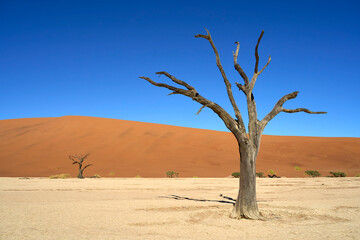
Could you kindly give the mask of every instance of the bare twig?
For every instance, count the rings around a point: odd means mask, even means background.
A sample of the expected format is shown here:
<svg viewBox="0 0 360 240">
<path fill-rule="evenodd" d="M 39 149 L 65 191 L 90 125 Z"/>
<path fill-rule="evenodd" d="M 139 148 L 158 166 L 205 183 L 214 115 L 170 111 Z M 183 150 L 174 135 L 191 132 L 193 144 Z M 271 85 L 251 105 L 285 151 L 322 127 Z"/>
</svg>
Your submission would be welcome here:
<svg viewBox="0 0 360 240">
<path fill-rule="evenodd" d="M 198 111 L 196 114 L 197 116 L 202 110 L 202 109 L 206 107 L 204 104 Z"/>
<path fill-rule="evenodd" d="M 318 111 L 317 112 L 311 111 L 305 108 L 289 109 L 282 108 L 282 112 L 288 113 L 292 113 L 303 112 L 310 114 L 325 114 L 328 112 Z"/>
<path fill-rule="evenodd" d="M 257 73 L 258 71 L 259 56 L 258 53 L 258 46 L 264 33 L 264 31 L 263 29 L 258 39 L 258 41 L 255 48 L 255 56 L 256 60 L 255 67 L 255 71 L 253 72 Z"/>
<path fill-rule="evenodd" d="M 162 83 L 158 83 L 147 77 L 138 77 L 147 81 L 153 85 L 160 87 L 163 87 L 173 91 L 174 92 L 170 94 L 176 94 L 174 93 L 180 94 L 184 94 L 187 90 L 174 87 L 173 86 Z"/>
<path fill-rule="evenodd" d="M 248 85 L 249 84 L 249 80 L 247 76 L 241 67 L 237 62 L 238 54 L 240 45 L 239 42 L 235 42 L 236 45 L 237 43 L 237 47 L 235 53 L 233 51 L 234 65 L 235 69 L 236 69 L 242 78 L 243 78 L 245 85 Z"/>
<path fill-rule="evenodd" d="M 255 49 L 255 56 L 256 60 L 254 74 L 251 80 L 249 88 L 249 93 L 252 92 L 253 89 L 255 84 L 258 77 L 265 69 L 269 64 L 271 60 L 271 56 L 269 56 L 268 61 L 264 67 L 258 73 L 259 56 L 258 51 L 258 47 L 262 37 L 264 33 L 264 30 L 263 30 L 260 35 L 256 46 Z"/>
<path fill-rule="evenodd" d="M 166 76 L 172 80 L 174 82 L 185 87 L 190 90 L 193 90 L 194 88 L 186 83 L 187 82 L 184 82 L 176 78 L 168 73 L 164 71 L 160 71 L 162 72 L 156 72 L 156 74 L 162 75 L 162 74 Z"/>
<path fill-rule="evenodd" d="M 240 84 L 237 82 L 235 82 L 235 83 L 239 89 L 240 90 L 246 95 L 247 95 L 246 87 L 244 85 Z"/>
<path fill-rule="evenodd" d="M 271 56 L 269 56 L 268 61 L 264 67 L 256 74 L 259 75 L 260 75 L 263 71 L 269 64 L 271 60 Z"/>
</svg>

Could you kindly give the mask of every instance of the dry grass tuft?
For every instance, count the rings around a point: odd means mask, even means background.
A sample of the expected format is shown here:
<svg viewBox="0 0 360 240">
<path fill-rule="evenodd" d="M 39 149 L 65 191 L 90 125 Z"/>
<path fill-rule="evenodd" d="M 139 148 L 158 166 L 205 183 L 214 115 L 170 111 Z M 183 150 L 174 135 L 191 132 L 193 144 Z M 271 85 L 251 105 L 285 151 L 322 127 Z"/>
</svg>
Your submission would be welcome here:
<svg viewBox="0 0 360 240">
<path fill-rule="evenodd" d="M 53 175 L 49 176 L 50 179 L 62 179 L 71 178 L 71 175 L 69 174 L 63 174 L 65 173 L 61 174 Z"/>
<path fill-rule="evenodd" d="M 98 174 L 93 174 L 95 175 L 88 177 L 91 178 L 100 178 L 102 177 Z"/>
</svg>

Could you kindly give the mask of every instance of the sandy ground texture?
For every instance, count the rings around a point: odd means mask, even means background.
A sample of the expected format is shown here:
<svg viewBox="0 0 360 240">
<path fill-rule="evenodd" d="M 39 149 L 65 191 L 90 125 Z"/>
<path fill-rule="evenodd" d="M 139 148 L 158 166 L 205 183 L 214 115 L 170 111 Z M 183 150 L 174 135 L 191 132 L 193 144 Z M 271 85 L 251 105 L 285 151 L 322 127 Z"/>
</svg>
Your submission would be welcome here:
<svg viewBox="0 0 360 240">
<path fill-rule="evenodd" d="M 258 179 L 257 185 L 259 207 L 263 215 L 273 219 L 268 221 L 234 220 L 228 217 L 232 207 L 232 201 L 220 197 L 219 193 L 234 198 L 237 193 L 238 180 L 230 178 L 190 178 L 168 179 L 135 178 L 91 179 L 49 179 L 33 178 L 29 179 L 9 178 L 0 178 L 0 239 L 10 240 L 15 239 L 69 239 L 189 239 L 359 239 L 360 233 L 360 178 L 300 178 Z"/>
<path fill-rule="evenodd" d="M 166 177 L 165 173 L 170 170 L 179 172 L 181 177 L 226 177 L 239 170 L 240 166 L 237 142 L 231 133 L 148 123 L 91 117 L 67 116 L 54 118 L 37 118 L 0 120 L 0 177 L 16 177 L 20 176 L 37 177 L 47 177 L 55 174 L 68 173 L 75 177 L 77 173 L 77 169 L 68 158 L 69 155 L 91 153 L 86 162 L 94 165 L 86 169 L 84 174 L 89 176 L 99 174 L 104 177 L 134 177 L 138 175 L 145 177 Z M 317 170 L 324 176 L 328 176 L 330 171 L 341 171 L 352 177 L 360 173 L 360 138 L 297 137 L 283 136 L 262 136 L 260 152 L 256 163 L 257 171 L 267 173 L 272 170 L 281 176 L 292 177 L 305 177 L 304 170 Z M 295 170 L 297 166 L 302 170 Z"/>
</svg>

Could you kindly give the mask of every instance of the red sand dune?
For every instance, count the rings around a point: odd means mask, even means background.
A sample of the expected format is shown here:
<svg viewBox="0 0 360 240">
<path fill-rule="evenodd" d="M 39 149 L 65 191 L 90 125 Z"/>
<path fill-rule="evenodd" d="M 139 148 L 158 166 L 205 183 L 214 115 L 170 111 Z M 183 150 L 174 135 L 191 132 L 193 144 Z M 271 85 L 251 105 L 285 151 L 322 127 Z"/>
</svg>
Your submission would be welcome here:
<svg viewBox="0 0 360 240">
<path fill-rule="evenodd" d="M 165 171 L 172 170 L 179 172 L 181 177 L 226 177 L 235 171 L 239 171 L 239 156 L 236 142 L 231 133 L 130 121 L 89 117 L 68 116 L 56 118 L 44 118 L 0 120 L 0 176 L 47 176 L 60 173 L 69 173 L 75 177 L 77 173 L 76 165 L 72 165 L 67 155 L 91 153 L 86 162 L 95 164 L 84 171 L 87 176 L 97 173 L 106 178 L 113 171 L 115 177 L 134 177 L 138 174 L 142 177 L 165 177 Z M 262 137 L 262 143 L 257 164 L 257 171 L 267 173 L 271 169 L 281 176 L 292 177 L 304 177 L 304 170 L 314 169 L 320 171 L 324 175 L 328 175 L 329 171 L 345 171 L 350 177 L 360 173 L 360 138 L 293 137 L 283 136 L 267 136 Z M 301 167 L 302 171 L 295 170 L 295 166 Z"/>
</svg>

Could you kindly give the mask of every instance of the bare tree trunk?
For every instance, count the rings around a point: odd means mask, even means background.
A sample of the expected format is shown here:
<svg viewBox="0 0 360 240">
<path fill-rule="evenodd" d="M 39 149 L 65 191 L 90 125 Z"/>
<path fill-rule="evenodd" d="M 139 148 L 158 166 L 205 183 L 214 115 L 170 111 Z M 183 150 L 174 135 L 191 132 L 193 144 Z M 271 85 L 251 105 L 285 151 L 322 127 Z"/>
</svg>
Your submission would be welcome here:
<svg viewBox="0 0 360 240">
<path fill-rule="evenodd" d="M 252 219 L 257 220 L 255 219 L 263 220 L 264 218 L 260 215 L 256 199 L 256 170 L 255 166 L 256 160 L 256 155 L 257 149 L 253 149 L 248 147 L 240 146 L 239 143 L 240 161 L 240 168 L 239 189 L 238 196 L 236 202 L 230 215 L 231 218 L 239 219 L 241 218 Z"/>
<path fill-rule="evenodd" d="M 82 164 L 79 164 L 79 172 L 77 177 L 80 178 L 84 178 L 83 175 L 83 173 Z"/>
</svg>

